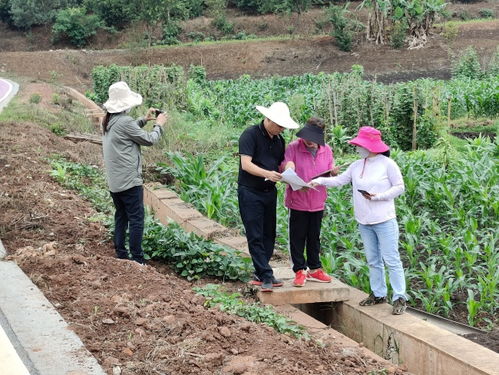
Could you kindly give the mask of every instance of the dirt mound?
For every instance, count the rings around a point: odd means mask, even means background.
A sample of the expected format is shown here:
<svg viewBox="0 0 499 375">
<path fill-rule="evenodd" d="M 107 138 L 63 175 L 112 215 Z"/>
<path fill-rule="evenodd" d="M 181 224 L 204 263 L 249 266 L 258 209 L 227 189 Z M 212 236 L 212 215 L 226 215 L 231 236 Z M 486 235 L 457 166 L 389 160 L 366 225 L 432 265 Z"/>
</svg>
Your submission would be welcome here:
<svg viewBox="0 0 499 375">
<path fill-rule="evenodd" d="M 62 188 L 50 178 L 47 157 L 55 153 L 86 163 L 99 164 L 100 147 L 92 144 L 73 144 L 32 123 L 0 123 L 0 232 L 4 244 L 10 253 L 9 258 L 15 260 L 54 305 L 110 375 L 116 366 L 125 374 L 294 374 L 300 371 L 309 371 L 319 374 L 364 374 L 387 366 L 352 351 L 346 352 L 332 342 L 322 346 L 313 341 L 305 342 L 276 332 L 267 326 L 251 323 L 241 318 L 203 308 L 203 298 L 195 295 L 191 283 L 179 278 L 165 267 L 141 266 L 135 263 L 114 258 L 112 244 L 105 228 L 89 219 L 96 213 L 88 203 L 72 192 Z M 403 371 L 391 368 L 390 373 L 402 374 Z"/>
</svg>

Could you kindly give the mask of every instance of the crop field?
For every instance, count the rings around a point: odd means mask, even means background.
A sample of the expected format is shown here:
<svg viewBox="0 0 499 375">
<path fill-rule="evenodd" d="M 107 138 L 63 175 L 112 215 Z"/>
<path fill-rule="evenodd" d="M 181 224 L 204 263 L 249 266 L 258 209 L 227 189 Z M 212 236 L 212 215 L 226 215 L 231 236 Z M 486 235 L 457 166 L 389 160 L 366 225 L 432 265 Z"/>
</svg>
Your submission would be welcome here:
<svg viewBox="0 0 499 375">
<path fill-rule="evenodd" d="M 367 124 L 383 129 L 385 139 L 396 151 L 391 155 L 401 167 L 407 190 L 397 201 L 397 212 L 401 233 L 400 246 L 409 286 L 410 303 L 429 312 L 477 326 L 491 328 L 497 325 L 499 262 L 498 244 L 499 192 L 497 159 L 499 152 L 497 141 L 482 137 L 457 143 L 448 133 L 450 124 L 461 119 L 491 119 L 495 122 L 491 129 L 497 131 L 499 108 L 499 78 L 493 70 L 480 76 L 469 74 L 469 66 L 462 67 L 451 81 L 425 79 L 390 85 L 362 80 L 362 66 L 354 66 L 351 73 L 318 74 L 256 80 L 247 75 L 235 80 L 207 81 L 202 67 L 192 67 L 187 73 L 180 67 L 132 67 L 112 66 L 93 69 L 94 93 L 89 95 L 99 102 L 105 101 L 109 82 L 122 78 L 147 98 L 147 105 L 165 107 L 176 112 L 188 127 L 200 127 L 205 134 L 190 134 L 201 142 L 208 132 L 217 143 L 208 147 L 207 152 L 172 152 L 168 144 L 162 145 L 170 163 L 159 163 L 156 167 L 159 174 L 171 174 L 178 180 L 174 187 L 182 198 L 193 204 L 207 216 L 227 226 L 242 229 L 237 207 L 237 138 L 243 128 L 258 121 L 254 104 L 266 105 L 278 100 L 287 101 L 294 116 L 301 122 L 313 114 L 321 116 L 330 124 L 327 133 L 328 142 L 332 145 L 338 166 L 355 160 L 346 142 L 360 126 Z M 347 283 L 365 291 L 369 290 L 368 271 L 352 210 L 350 188 L 330 189 L 322 232 L 322 260 L 326 270 Z M 282 201 L 283 189 L 279 188 L 277 248 L 284 253 L 288 252 L 287 213 Z M 285 136 L 289 142 L 294 137 L 289 131 Z M 414 125 L 417 130 L 416 137 L 412 137 Z"/>
</svg>

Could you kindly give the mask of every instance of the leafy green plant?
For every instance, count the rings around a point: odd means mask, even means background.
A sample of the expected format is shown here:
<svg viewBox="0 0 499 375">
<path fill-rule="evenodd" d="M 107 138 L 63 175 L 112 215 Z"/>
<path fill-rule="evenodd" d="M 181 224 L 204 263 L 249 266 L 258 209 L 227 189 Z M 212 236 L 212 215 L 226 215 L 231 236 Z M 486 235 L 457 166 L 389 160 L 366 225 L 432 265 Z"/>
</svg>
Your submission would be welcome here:
<svg viewBox="0 0 499 375">
<path fill-rule="evenodd" d="M 495 13 L 494 10 L 487 8 L 482 8 L 479 10 L 479 14 L 481 18 L 493 18 L 495 17 Z"/>
<path fill-rule="evenodd" d="M 482 75 L 481 67 L 478 55 L 473 47 L 468 47 L 455 63 L 453 64 L 452 68 L 452 72 L 453 76 L 461 78 L 463 77 L 475 79 L 480 78 Z"/>
<path fill-rule="evenodd" d="M 40 94 L 36 93 L 35 93 L 30 96 L 29 102 L 33 104 L 37 104 L 40 103 L 42 98 Z"/>
<path fill-rule="evenodd" d="M 178 44 L 180 43 L 178 39 L 179 36 L 182 30 L 178 22 L 174 20 L 170 20 L 172 21 L 165 23 L 167 24 L 163 26 L 163 37 L 161 41 L 161 44 L 172 45 Z"/>
<path fill-rule="evenodd" d="M 394 23 L 393 28 L 391 32 L 391 36 L 390 40 L 391 42 L 391 46 L 396 49 L 400 49 L 404 47 L 407 35 L 407 31 L 408 27 L 406 23 L 402 20 Z"/>
<path fill-rule="evenodd" d="M 233 33 L 234 29 L 234 24 L 228 21 L 225 15 L 226 14 L 220 14 L 212 21 L 212 25 L 224 34 L 229 34 Z"/>
<path fill-rule="evenodd" d="M 247 303 L 242 300 L 240 293 L 226 293 L 221 290 L 220 285 L 212 284 L 208 284 L 203 287 L 195 287 L 194 291 L 206 298 L 205 306 L 210 307 L 217 307 L 222 311 L 242 317 L 253 322 L 266 324 L 279 332 L 301 338 L 310 339 L 309 335 L 302 326 L 297 325 L 293 321 L 278 313 L 270 306 L 265 306 L 258 303 Z"/>
<path fill-rule="evenodd" d="M 68 8 L 59 11 L 52 29 L 54 41 L 60 40 L 63 38 L 68 38 L 72 44 L 78 47 L 82 47 L 86 45 L 90 37 L 96 34 L 98 28 L 103 27 L 103 23 L 98 16 L 86 13 L 86 9 L 81 7 L 76 7 L 74 8 Z"/>
<path fill-rule="evenodd" d="M 343 51 L 351 51 L 356 33 L 362 30 L 363 25 L 347 16 L 351 14 L 347 9 L 348 3 L 343 7 L 332 5 L 328 8 L 328 16 L 333 28 L 331 34 L 335 39 L 337 46 Z"/>
<path fill-rule="evenodd" d="M 143 241 L 144 253 L 151 258 L 166 261 L 182 276 L 190 280 L 195 280 L 207 276 L 214 276 L 226 280 L 237 280 L 248 281 L 252 270 L 251 258 L 242 257 L 240 252 L 203 239 L 194 234 L 184 232 L 177 223 L 172 223 L 167 226 L 163 226 L 150 216 L 148 216 L 145 225 Z"/>
</svg>

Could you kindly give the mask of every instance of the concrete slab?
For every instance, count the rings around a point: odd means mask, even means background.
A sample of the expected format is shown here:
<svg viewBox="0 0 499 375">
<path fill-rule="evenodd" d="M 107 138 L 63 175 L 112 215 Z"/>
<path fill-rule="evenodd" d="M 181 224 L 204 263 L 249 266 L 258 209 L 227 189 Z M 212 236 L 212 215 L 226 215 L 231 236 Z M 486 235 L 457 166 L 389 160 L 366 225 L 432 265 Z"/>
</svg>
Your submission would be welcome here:
<svg viewBox="0 0 499 375">
<path fill-rule="evenodd" d="M 5 332 L 0 325 L 0 374 L 19 375 L 30 375 L 30 373 L 20 358 Z"/>
<path fill-rule="evenodd" d="M 21 345 L 36 370 L 31 374 L 50 375 L 67 375 L 71 374 L 88 375 L 106 375 L 96 360 L 87 350 L 79 338 L 68 326 L 52 305 L 16 264 L 12 262 L 0 261 L 0 274 L 2 278 L 0 285 L 0 304 L 2 312 L 15 338 Z"/>
<path fill-rule="evenodd" d="M 211 240 L 218 236 L 228 232 L 228 229 L 220 224 L 212 220 L 202 217 L 187 220 L 180 225 L 188 232 L 192 232 L 199 236 L 209 240 Z"/>
<path fill-rule="evenodd" d="M 7 254 L 6 250 L 3 245 L 2 241 L 0 239 L 0 260 L 4 258 Z"/>
<path fill-rule="evenodd" d="M 394 363 L 406 365 L 409 371 L 416 374 L 433 375 L 499 375 L 499 354 L 469 340 L 408 314 L 397 316 L 391 315 L 391 306 L 387 304 L 365 307 L 358 306 L 358 302 L 368 295 L 354 288 L 349 287 L 351 298 L 341 304 L 336 304 L 333 314 L 333 328 L 363 344 L 369 349 Z"/>
<path fill-rule="evenodd" d="M 302 287 L 296 287 L 292 285 L 292 280 L 284 280 L 284 287 L 274 288 L 272 293 L 266 293 L 258 291 L 257 296 L 262 303 L 275 305 L 294 304 L 301 304 L 321 302 L 336 302 L 348 300 L 349 296 L 349 288 L 344 284 L 334 279 L 331 283 L 324 283 L 308 282 Z"/>
<path fill-rule="evenodd" d="M 243 256 L 250 257 L 249 251 L 248 249 L 246 237 L 242 236 L 225 236 L 221 237 L 218 237 L 214 239 L 215 242 L 228 247 L 241 251 Z"/>
<path fill-rule="evenodd" d="M 306 328 L 309 333 L 315 338 L 325 343 L 331 341 L 342 347 L 342 354 L 349 355 L 355 355 L 355 353 L 360 353 L 367 357 L 375 360 L 386 365 L 387 368 L 391 368 L 391 363 L 356 342 L 348 337 L 317 320 L 300 310 L 290 305 L 283 305 L 281 306 L 276 306 L 275 310 L 281 314 L 284 315 L 294 321 L 298 324 Z"/>
</svg>

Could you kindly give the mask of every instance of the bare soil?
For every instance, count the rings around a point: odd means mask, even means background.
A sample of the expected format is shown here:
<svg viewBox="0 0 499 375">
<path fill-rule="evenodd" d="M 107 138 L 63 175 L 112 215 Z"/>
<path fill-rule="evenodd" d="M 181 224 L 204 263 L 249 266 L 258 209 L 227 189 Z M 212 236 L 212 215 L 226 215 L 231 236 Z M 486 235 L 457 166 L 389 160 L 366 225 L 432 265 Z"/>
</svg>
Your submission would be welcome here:
<svg viewBox="0 0 499 375">
<path fill-rule="evenodd" d="M 0 123 L 0 236 L 9 254 L 8 259 L 15 261 L 42 291 L 109 374 L 113 374 L 113 368 L 120 367 L 122 374 L 277 374 L 282 375 L 308 371 L 318 374 L 365 374 L 371 371 L 387 368 L 389 374 L 406 374 L 403 370 L 368 358 L 360 352 L 344 351 L 340 345 L 330 341 L 323 346 L 314 341 L 305 341 L 277 333 L 271 328 L 203 306 L 204 299 L 192 291 L 193 284 L 176 276 L 167 266 L 153 263 L 144 267 L 130 261 L 114 259 L 111 241 L 105 227 L 91 219 L 96 213 L 90 205 L 79 196 L 55 183 L 49 175 L 48 157 L 56 153 L 79 162 L 101 165 L 99 146 L 91 144 L 74 144 L 33 123 Z M 21 97 L 28 98 L 27 93 L 21 92 Z M 234 283 L 233 289 L 243 287 Z M 49 95 L 51 90 L 42 90 Z"/>
</svg>

